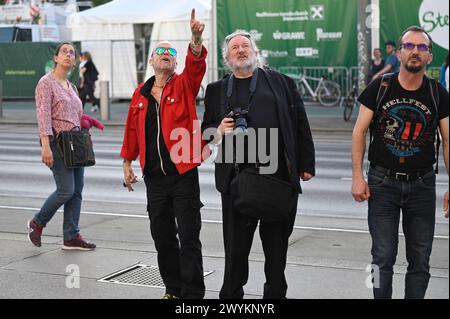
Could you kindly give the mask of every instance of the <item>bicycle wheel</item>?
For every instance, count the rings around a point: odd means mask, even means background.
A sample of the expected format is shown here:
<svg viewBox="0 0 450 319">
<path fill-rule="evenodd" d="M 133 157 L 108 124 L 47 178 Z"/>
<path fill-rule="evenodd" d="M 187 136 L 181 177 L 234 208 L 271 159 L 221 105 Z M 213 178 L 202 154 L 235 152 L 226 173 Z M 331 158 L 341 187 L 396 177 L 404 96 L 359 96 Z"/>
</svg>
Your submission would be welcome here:
<svg viewBox="0 0 450 319">
<path fill-rule="evenodd" d="M 298 92 L 299 92 L 302 97 L 306 95 L 306 89 L 304 85 L 301 81 L 296 81 L 296 84 Z"/>
<path fill-rule="evenodd" d="M 354 107 L 355 107 L 355 103 L 351 97 L 349 99 L 349 97 L 345 99 L 344 112 L 344 119 L 347 123 L 349 121 L 352 115 Z"/>
<path fill-rule="evenodd" d="M 318 92 L 318 99 L 321 104 L 322 105 L 326 107 L 331 107 L 336 105 L 340 99 L 341 97 L 341 93 L 339 85 L 337 83 L 330 81 L 327 80 L 323 81 L 320 88 Z"/>
</svg>

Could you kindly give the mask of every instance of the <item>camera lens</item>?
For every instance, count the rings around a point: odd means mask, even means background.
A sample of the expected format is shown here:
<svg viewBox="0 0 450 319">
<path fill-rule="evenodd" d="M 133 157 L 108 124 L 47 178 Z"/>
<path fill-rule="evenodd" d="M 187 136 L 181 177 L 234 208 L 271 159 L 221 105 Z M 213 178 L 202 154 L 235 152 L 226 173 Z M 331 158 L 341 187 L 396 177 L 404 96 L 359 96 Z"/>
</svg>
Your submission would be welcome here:
<svg viewBox="0 0 450 319">
<path fill-rule="evenodd" d="M 236 135 L 249 132 L 247 130 L 248 127 L 247 120 L 244 115 L 241 115 L 236 118 L 235 123 L 234 135 Z"/>
</svg>

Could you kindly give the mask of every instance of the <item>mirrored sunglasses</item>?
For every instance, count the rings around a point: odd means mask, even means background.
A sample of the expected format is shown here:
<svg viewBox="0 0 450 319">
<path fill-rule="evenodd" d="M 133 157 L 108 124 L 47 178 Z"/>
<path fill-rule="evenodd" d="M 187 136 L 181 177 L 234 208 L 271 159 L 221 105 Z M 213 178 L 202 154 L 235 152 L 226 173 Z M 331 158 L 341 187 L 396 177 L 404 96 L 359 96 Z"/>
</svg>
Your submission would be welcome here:
<svg viewBox="0 0 450 319">
<path fill-rule="evenodd" d="M 176 49 L 172 48 L 157 47 L 155 50 L 155 53 L 158 55 L 162 55 L 166 53 L 167 52 L 170 56 L 174 57 L 177 56 L 177 53 Z"/>
</svg>

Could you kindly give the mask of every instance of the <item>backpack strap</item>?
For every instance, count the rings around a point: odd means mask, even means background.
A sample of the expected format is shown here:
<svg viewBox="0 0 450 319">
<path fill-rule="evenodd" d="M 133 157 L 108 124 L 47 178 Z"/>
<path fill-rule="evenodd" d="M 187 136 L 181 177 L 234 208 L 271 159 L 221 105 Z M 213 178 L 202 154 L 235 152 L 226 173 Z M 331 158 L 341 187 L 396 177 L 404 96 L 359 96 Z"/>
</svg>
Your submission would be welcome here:
<svg viewBox="0 0 450 319">
<path fill-rule="evenodd" d="M 436 164 L 435 173 L 438 174 L 439 172 L 439 154 L 441 141 L 438 128 L 439 126 L 439 108 L 440 100 L 439 93 L 438 82 L 433 79 L 426 77 L 426 78 L 428 82 L 429 90 L 435 112 L 435 118 L 434 123 L 436 126 Z"/>
<path fill-rule="evenodd" d="M 221 117 L 227 114 L 228 112 L 228 106 L 227 91 L 229 82 L 229 78 L 223 78 L 221 82 L 220 99 L 220 115 Z"/>
<path fill-rule="evenodd" d="M 373 117 L 371 122 L 369 131 L 370 131 L 369 147 L 369 151 L 373 141 L 373 139 L 374 130 L 377 114 L 381 106 L 381 104 L 385 97 L 388 91 L 391 86 L 392 80 L 395 74 L 396 73 L 387 73 L 382 76 L 381 82 L 378 91 L 376 99 L 376 106 Z"/>
</svg>

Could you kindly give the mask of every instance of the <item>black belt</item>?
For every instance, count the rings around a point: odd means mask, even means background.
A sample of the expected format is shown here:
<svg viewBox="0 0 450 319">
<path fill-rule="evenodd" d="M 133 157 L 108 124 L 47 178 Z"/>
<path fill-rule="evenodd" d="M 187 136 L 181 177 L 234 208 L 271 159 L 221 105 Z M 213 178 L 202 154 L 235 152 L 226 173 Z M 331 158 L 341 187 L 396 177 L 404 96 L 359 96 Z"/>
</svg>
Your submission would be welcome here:
<svg viewBox="0 0 450 319">
<path fill-rule="evenodd" d="M 414 181 L 420 178 L 433 171 L 433 168 L 428 169 L 426 170 L 411 172 L 399 172 L 381 167 L 376 165 L 370 165 L 371 168 L 383 174 L 389 178 L 392 179 L 402 181 Z"/>
</svg>

